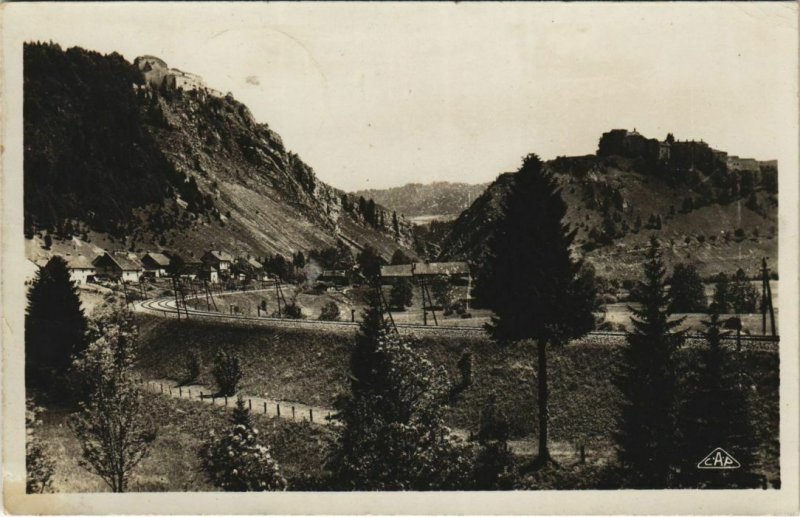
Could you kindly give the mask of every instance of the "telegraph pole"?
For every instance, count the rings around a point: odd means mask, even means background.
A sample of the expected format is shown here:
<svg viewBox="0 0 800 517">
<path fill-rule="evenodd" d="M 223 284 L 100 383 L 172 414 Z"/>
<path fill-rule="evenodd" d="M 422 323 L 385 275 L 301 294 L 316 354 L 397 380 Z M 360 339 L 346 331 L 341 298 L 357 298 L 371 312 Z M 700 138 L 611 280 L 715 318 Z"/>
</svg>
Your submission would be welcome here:
<svg viewBox="0 0 800 517">
<path fill-rule="evenodd" d="M 774 311 L 772 300 L 771 287 L 769 281 L 769 269 L 767 266 L 766 256 L 762 260 L 762 266 L 761 270 L 762 276 L 762 301 L 761 305 L 762 319 L 762 334 L 766 336 L 766 319 L 767 311 L 769 311 L 771 328 L 771 335 L 776 337 L 776 331 Z"/>
</svg>

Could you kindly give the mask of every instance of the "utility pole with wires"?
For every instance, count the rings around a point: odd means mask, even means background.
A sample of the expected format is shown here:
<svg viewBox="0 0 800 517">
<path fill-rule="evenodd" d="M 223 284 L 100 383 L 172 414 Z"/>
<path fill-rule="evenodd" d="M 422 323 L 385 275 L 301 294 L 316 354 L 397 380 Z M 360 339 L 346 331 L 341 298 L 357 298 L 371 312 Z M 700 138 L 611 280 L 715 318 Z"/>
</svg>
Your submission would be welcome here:
<svg viewBox="0 0 800 517">
<path fill-rule="evenodd" d="M 280 278 L 276 275 L 275 280 L 276 293 L 278 312 L 278 317 L 282 319 L 282 313 L 281 304 L 282 302 L 285 309 L 287 303 L 284 296 L 282 291 Z"/>
<path fill-rule="evenodd" d="M 766 335 L 766 321 L 767 311 L 770 313 L 771 335 L 776 337 L 776 331 L 774 311 L 772 301 L 772 297 L 769 274 L 769 269 L 767 266 L 767 260 L 765 256 L 762 260 L 761 274 L 762 272 L 762 298 L 761 302 L 762 324 L 762 335 Z"/>
<path fill-rule="evenodd" d="M 398 330 L 395 323 L 389 306 L 384 296 L 380 281 L 376 281 L 375 288 L 376 286 L 378 300 L 380 307 L 382 318 L 384 314 L 388 315 L 388 318 L 391 328 L 395 334 L 399 334 Z M 384 317 L 384 323 L 386 320 Z"/>
</svg>

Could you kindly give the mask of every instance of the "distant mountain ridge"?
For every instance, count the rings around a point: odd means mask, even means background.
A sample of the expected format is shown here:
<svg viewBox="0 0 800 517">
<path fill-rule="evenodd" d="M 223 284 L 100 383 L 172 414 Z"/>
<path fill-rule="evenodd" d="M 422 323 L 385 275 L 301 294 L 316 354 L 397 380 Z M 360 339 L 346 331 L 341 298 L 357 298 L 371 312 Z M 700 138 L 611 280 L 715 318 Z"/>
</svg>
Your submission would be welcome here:
<svg viewBox="0 0 800 517">
<path fill-rule="evenodd" d="M 434 218 L 444 220 L 454 219 L 474 201 L 486 188 L 490 184 L 470 184 L 444 181 L 425 184 L 417 183 L 410 183 L 402 186 L 385 189 L 372 189 L 356 191 L 353 195 L 373 199 L 378 203 L 387 207 L 405 216 L 411 220 L 429 218 Z"/>
<path fill-rule="evenodd" d="M 395 225 L 390 211 L 375 202 L 359 204 L 356 198 L 319 180 L 311 167 L 285 148 L 279 135 L 266 124 L 256 122 L 246 106 L 206 86 L 198 76 L 170 68 L 160 59 L 148 55 L 131 64 L 118 54 L 104 55 L 79 48 L 62 49 L 56 44 L 29 43 L 24 46 L 24 192 L 25 232 L 28 237 L 47 232 L 66 238 L 74 236 L 103 242 L 107 248 L 157 251 L 162 248 L 197 257 L 206 249 L 224 249 L 232 253 L 262 256 L 268 253 L 291 253 L 334 246 L 338 239 L 357 249 L 370 244 L 387 259 L 397 248 L 413 255 L 410 224 L 400 216 Z"/>
</svg>

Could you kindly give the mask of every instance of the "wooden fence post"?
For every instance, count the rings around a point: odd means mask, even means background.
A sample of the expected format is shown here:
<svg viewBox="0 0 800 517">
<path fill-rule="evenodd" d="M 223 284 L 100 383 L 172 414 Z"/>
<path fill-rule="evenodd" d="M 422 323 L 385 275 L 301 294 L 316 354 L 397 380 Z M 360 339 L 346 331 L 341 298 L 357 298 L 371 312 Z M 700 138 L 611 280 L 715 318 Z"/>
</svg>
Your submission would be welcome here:
<svg viewBox="0 0 800 517">
<path fill-rule="evenodd" d="M 163 383 L 159 383 L 160 387 L 160 393 L 164 394 L 163 393 Z"/>
<path fill-rule="evenodd" d="M 312 422 L 313 422 L 313 409 L 309 408 L 309 421 Z"/>
<path fill-rule="evenodd" d="M 277 408 L 277 416 L 280 417 L 280 404 L 278 403 L 276 404 Z"/>
<path fill-rule="evenodd" d="M 250 399 L 248 399 L 248 402 L 249 410 L 253 411 L 252 410 L 252 400 Z"/>
<path fill-rule="evenodd" d="M 265 401 L 263 405 L 264 407 L 264 413 L 266 416 L 267 412 L 267 404 Z"/>
<path fill-rule="evenodd" d="M 292 406 L 292 419 L 294 422 L 295 418 L 295 408 L 296 407 Z"/>
<path fill-rule="evenodd" d="M 179 385 L 179 397 L 182 397 L 182 389 Z"/>
<path fill-rule="evenodd" d="M 227 408 L 228 402 L 228 396 L 226 395 L 224 397 L 225 405 Z"/>
</svg>

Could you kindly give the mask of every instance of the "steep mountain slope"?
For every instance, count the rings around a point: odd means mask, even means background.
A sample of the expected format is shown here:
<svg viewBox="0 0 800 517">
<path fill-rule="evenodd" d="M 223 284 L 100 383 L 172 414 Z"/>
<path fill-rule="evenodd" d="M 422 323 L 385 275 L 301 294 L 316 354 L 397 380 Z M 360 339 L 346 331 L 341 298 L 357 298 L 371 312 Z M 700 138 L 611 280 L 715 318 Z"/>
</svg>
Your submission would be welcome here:
<svg viewBox="0 0 800 517">
<path fill-rule="evenodd" d="M 224 249 L 235 254 L 289 253 L 334 246 L 339 238 L 355 248 L 371 245 L 387 258 L 399 247 L 412 255 L 410 226 L 402 217 L 394 227 L 390 212 L 373 202 L 367 214 L 355 198 L 318 180 L 312 168 L 284 147 L 280 137 L 265 124 L 257 123 L 245 105 L 205 87 L 180 87 L 146 81 L 142 70 L 116 54 L 106 56 L 77 48 L 64 51 L 54 44 L 26 44 L 24 57 L 25 77 L 25 225 L 28 238 L 46 231 L 65 237 L 76 235 L 115 248 L 155 250 L 162 248 L 197 257 L 206 249 Z"/>
<path fill-rule="evenodd" d="M 443 220 L 453 220 L 476 199 L 486 188 L 489 184 L 481 184 L 475 185 L 463 183 L 439 182 L 434 182 L 429 184 L 411 183 L 403 186 L 386 189 L 373 189 L 354 192 L 354 195 L 373 199 L 378 203 L 407 217 L 412 221 L 424 222 L 432 219 Z"/>
<path fill-rule="evenodd" d="M 712 275 L 722 271 L 730 273 L 740 267 L 754 275 L 762 255 L 777 261 L 777 198 L 767 175 L 757 175 L 755 184 L 745 188 L 740 174 L 729 172 L 730 183 L 709 190 L 672 179 L 631 158 L 616 156 L 591 156 L 562 158 L 547 162 L 545 166 L 556 175 L 569 208 L 567 221 L 576 232 L 575 252 L 582 255 L 603 275 L 613 278 L 633 278 L 639 276 L 644 250 L 651 235 L 655 234 L 664 245 L 666 263 L 690 262 L 695 264 L 703 275 Z M 484 260 L 488 241 L 502 212 L 503 199 L 514 186 L 514 173 L 506 173 L 499 176 L 473 204 L 459 216 L 441 245 L 440 259 L 462 259 L 477 262 Z M 700 182 L 704 185 L 711 181 L 700 171 Z"/>
</svg>

